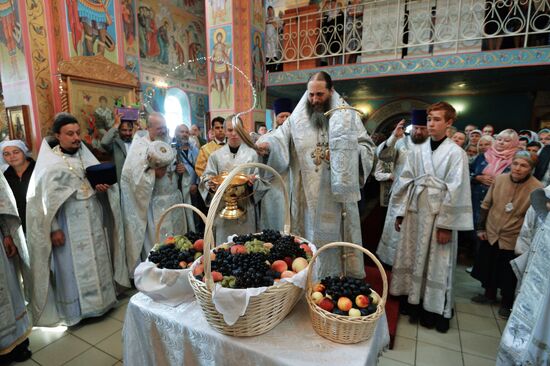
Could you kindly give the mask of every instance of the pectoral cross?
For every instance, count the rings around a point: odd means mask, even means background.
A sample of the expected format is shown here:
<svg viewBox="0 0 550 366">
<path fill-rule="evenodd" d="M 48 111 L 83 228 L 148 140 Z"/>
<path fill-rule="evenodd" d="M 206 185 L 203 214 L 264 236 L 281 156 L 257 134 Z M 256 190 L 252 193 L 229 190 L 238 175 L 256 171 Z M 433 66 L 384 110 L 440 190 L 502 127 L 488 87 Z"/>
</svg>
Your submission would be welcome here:
<svg viewBox="0 0 550 366">
<path fill-rule="evenodd" d="M 325 149 L 323 145 L 319 142 L 318 142 L 315 149 L 314 150 L 311 154 L 311 158 L 312 158 L 315 165 L 317 166 L 315 170 L 318 171 L 318 167 L 322 162 L 325 158 Z"/>
</svg>

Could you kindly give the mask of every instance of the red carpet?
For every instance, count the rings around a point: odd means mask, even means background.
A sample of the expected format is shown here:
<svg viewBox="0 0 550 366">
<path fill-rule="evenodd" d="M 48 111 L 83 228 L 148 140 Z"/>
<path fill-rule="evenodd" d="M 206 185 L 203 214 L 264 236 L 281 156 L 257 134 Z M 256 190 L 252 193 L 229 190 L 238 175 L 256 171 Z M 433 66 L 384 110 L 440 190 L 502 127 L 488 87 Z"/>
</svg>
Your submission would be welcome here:
<svg viewBox="0 0 550 366">
<path fill-rule="evenodd" d="M 399 301 L 389 296 L 388 296 L 385 307 L 386 315 L 388 323 L 389 332 L 390 336 L 390 349 L 394 348 L 393 347 L 394 341 L 397 329 L 397 325 L 399 316 Z M 380 272 L 376 266 L 373 264 L 365 267 L 366 276 L 367 280 L 378 294 L 382 295 L 383 286 L 382 279 Z M 391 279 L 392 272 L 386 270 L 386 274 L 388 279 L 388 287 Z"/>
</svg>

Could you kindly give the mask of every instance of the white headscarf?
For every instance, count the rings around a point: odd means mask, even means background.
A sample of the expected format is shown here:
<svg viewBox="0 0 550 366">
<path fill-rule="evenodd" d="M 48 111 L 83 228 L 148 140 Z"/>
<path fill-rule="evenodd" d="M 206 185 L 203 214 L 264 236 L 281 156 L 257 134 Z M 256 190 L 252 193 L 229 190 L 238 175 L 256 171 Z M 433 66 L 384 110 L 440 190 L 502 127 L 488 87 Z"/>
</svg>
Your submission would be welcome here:
<svg viewBox="0 0 550 366">
<path fill-rule="evenodd" d="M 20 149 L 25 155 L 27 157 L 31 157 L 31 153 L 23 141 L 19 140 L 9 140 L 1 142 L 0 145 L 0 169 L 3 173 L 9 166 L 8 164 L 3 157 L 3 152 L 4 148 L 9 147 L 16 147 Z"/>
</svg>

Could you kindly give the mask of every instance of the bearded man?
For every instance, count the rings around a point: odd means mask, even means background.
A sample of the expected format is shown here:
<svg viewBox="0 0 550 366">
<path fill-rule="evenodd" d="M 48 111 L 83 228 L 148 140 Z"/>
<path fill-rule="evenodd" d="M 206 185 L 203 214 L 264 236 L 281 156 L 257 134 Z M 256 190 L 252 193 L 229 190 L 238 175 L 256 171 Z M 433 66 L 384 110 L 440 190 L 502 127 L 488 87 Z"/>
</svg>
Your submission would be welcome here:
<svg viewBox="0 0 550 366">
<path fill-rule="evenodd" d="M 101 141 L 101 146 L 109 153 L 113 154 L 114 162 L 116 166 L 117 177 L 117 181 L 120 182 L 121 173 L 126 157 L 131 145 L 134 133 L 133 122 L 129 120 L 121 120 L 122 115 L 116 114 L 114 118 L 115 121 L 113 127 L 108 130 L 103 137 Z"/>
<path fill-rule="evenodd" d="M 426 110 L 413 110 L 411 123 L 412 125 L 411 134 L 407 137 L 404 132 L 405 120 L 401 120 L 397 125 L 392 134 L 388 139 L 378 146 L 377 151 L 378 158 L 382 161 L 392 163 L 394 167 L 392 173 L 393 179 L 392 190 L 404 167 L 409 152 L 414 145 L 422 144 L 428 137 L 428 133 L 426 125 L 427 121 L 427 115 Z M 389 206 L 385 221 L 382 235 L 376 253 L 381 261 L 388 265 L 393 265 L 396 249 L 400 241 L 401 236 L 399 232 L 395 231 L 394 224 L 396 217 L 396 211 L 394 206 Z"/>
<path fill-rule="evenodd" d="M 359 212 L 357 203 L 360 199 L 360 188 L 364 185 L 373 165 L 375 147 L 356 112 L 348 109 L 338 110 L 327 117 L 325 113 L 343 103 L 337 92 L 334 91 L 330 75 L 324 72 L 317 72 L 309 79 L 306 92 L 286 122 L 271 134 L 263 136 L 264 140 L 257 144 L 260 153 L 267 157 L 267 163 L 279 172 L 289 169 L 291 177 L 291 196 L 292 232 L 302 236 L 319 246 L 336 241 L 345 241 L 362 244 Z M 363 254 L 346 248 L 343 252 L 339 249 L 331 249 L 321 254 L 319 278 L 329 275 L 340 275 L 344 266 L 350 276 L 364 277 Z"/>
<path fill-rule="evenodd" d="M 142 137 L 136 137 L 132 144 L 122 171 L 121 180 L 121 189 L 123 216 L 126 239 L 126 246 L 127 264 L 130 271 L 130 276 L 133 277 L 133 270 L 141 260 L 145 260 L 155 241 L 155 230 L 160 218 L 164 211 L 175 204 L 182 203 L 182 195 L 178 188 L 178 177 L 175 171 L 176 167 L 175 153 L 168 143 L 166 120 L 162 114 L 154 112 L 149 115 L 147 123 L 147 134 Z M 191 215 L 186 217 L 192 222 L 187 221 L 184 212 L 176 209 L 164 222 L 160 230 L 162 239 L 167 235 L 186 234 L 187 228 L 194 229 L 194 223 Z"/>
</svg>

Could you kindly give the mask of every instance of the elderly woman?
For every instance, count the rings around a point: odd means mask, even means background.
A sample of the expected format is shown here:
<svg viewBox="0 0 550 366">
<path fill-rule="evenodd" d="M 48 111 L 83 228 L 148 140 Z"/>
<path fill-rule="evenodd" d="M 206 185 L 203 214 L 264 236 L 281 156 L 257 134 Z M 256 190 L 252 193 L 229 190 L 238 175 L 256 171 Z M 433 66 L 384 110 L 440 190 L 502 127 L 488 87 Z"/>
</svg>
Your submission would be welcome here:
<svg viewBox="0 0 550 366">
<path fill-rule="evenodd" d="M 472 301 L 480 303 L 496 302 L 496 291 L 500 288 L 502 297 L 501 306 L 498 312 L 501 317 L 508 318 L 512 307 L 517 280 L 509 262 L 516 257 L 514 251 L 516 244 L 525 216 L 530 205 L 530 195 L 534 190 L 542 187 L 541 183 L 535 178 L 531 174 L 536 162 L 536 155 L 521 150 L 514 155 L 510 173 L 499 175 L 495 180 L 482 203 L 479 221 L 476 228 L 478 236 L 481 242 L 472 273 L 472 276 L 480 281 L 486 293 L 475 296 Z"/>
<path fill-rule="evenodd" d="M 458 131 L 454 133 L 451 138 L 458 146 L 464 149 L 468 144 L 469 142 L 467 135 L 462 131 Z"/>
<path fill-rule="evenodd" d="M 26 197 L 28 185 L 35 166 L 35 162 L 30 156 L 30 152 L 24 143 L 19 140 L 11 140 L 0 143 L 1 160 L 0 163 L 7 164 L 8 168 L 4 171 L 4 175 L 15 197 L 18 212 L 22 223 L 23 231 L 26 232 Z"/>
<path fill-rule="evenodd" d="M 517 151 L 518 141 L 518 135 L 513 129 L 506 129 L 498 134 L 492 146 L 483 154 L 480 151 L 479 155 L 473 163 L 471 168 L 470 175 L 472 187 L 471 193 L 472 199 L 472 205 L 474 216 L 474 225 L 478 222 L 480 206 L 490 186 L 494 183 L 495 177 L 503 173 L 508 172 L 514 155 Z"/>
<path fill-rule="evenodd" d="M 477 144 L 478 150 L 478 154 L 483 154 L 492 146 L 494 142 L 494 138 L 492 136 L 488 135 L 483 135 L 479 140 Z"/>
</svg>

